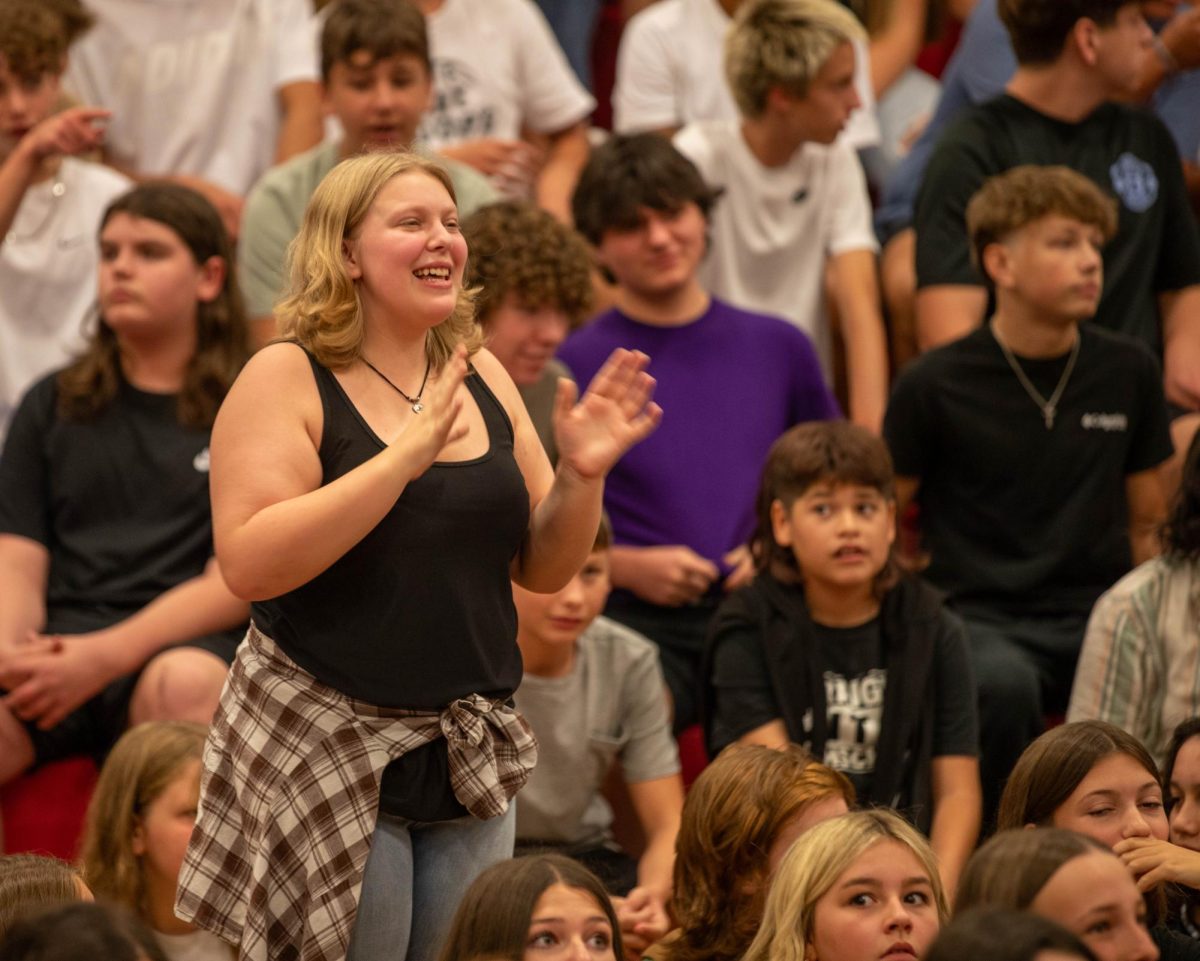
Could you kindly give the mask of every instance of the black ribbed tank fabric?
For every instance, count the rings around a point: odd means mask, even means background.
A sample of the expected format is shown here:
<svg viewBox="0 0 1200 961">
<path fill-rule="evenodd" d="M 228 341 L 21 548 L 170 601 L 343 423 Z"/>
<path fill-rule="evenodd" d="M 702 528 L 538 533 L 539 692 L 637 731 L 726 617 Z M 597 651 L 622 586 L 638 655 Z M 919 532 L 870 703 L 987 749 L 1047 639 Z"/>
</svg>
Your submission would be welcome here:
<svg viewBox="0 0 1200 961">
<path fill-rule="evenodd" d="M 433 464 L 423 475 L 408 484 L 392 509 L 367 536 L 322 574 L 291 592 L 253 605 L 254 622 L 306 671 L 341 692 L 380 707 L 437 711 L 466 693 L 506 699 L 515 690 L 523 676 L 508 569 L 528 526 L 530 499 L 513 452 L 513 429 L 507 413 L 474 369 L 465 378 L 469 392 L 482 413 L 489 439 L 488 452 L 473 460 Z M 325 423 L 319 452 L 325 484 L 331 482 L 380 452 L 386 446 L 370 429 L 331 372 L 309 355 L 321 398 Z"/>
</svg>

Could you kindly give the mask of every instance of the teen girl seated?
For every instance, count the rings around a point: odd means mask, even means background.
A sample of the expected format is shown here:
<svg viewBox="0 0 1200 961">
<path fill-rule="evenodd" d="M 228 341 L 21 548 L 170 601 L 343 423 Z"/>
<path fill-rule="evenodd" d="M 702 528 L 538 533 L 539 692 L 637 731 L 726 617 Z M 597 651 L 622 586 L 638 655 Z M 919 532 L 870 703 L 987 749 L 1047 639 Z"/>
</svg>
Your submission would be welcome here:
<svg viewBox="0 0 1200 961">
<path fill-rule="evenodd" d="M 714 758 L 688 790 L 676 843 L 672 911 L 680 927 L 649 952 L 658 961 L 735 961 L 743 957 L 759 927 L 770 879 L 794 840 L 818 822 L 845 813 L 855 804 L 854 790 L 847 777 L 813 760 L 805 751 L 791 744 L 778 751 L 760 745 L 733 745 Z"/>
<path fill-rule="evenodd" d="M 822 822 L 800 836 L 785 856 L 772 879 L 761 926 L 746 954 L 744 961 L 872 961 L 903 958 L 922 961 L 948 914 L 935 855 L 923 837 L 900 816 L 884 808 L 850 813 Z"/>
<path fill-rule="evenodd" d="M 81 860 L 85 876 L 96 897 L 130 910 L 151 930 L 169 961 L 232 961 L 232 950 L 213 935 L 175 917 L 172 907 L 186 845 L 195 821 L 202 753 L 207 728 L 190 722 L 150 722 L 131 729 L 121 737 L 104 764 L 88 810 Z"/>
<path fill-rule="evenodd" d="M 998 809 L 998 829 L 1003 830 L 1036 825 L 1069 829 L 1091 837 L 1128 861 L 1143 847 L 1173 855 L 1172 860 L 1187 858 L 1189 853 L 1168 844 L 1169 828 L 1158 771 L 1146 749 L 1137 739 L 1118 728 L 1099 720 L 1062 724 L 1039 737 L 1022 753 L 1006 784 Z M 1154 938 L 1165 957 L 1200 958 L 1200 943 L 1189 943 L 1167 927 L 1168 900 L 1156 877 L 1148 874 L 1153 866 L 1142 866 L 1141 873 L 1146 874 L 1139 886 L 1145 894 Z"/>
<path fill-rule="evenodd" d="M 1101 961 L 1155 961 L 1160 954 L 1147 929 L 1147 907 L 1129 872 L 1101 842 L 1076 832 L 1052 828 L 1002 831 L 982 846 L 969 862 L 962 876 L 955 906 L 956 914 L 981 906 L 1028 910 L 1063 925 L 1082 940 Z"/>
<path fill-rule="evenodd" d="M 1077 961 L 1098 961 L 1096 955 L 1076 936 L 1058 924 L 1028 911 L 991 907 L 982 907 L 968 910 L 956 916 L 941 931 L 924 961 Z"/>
<path fill-rule="evenodd" d="M 463 896 L 448 933 L 439 961 L 475 961 L 482 958 L 505 959 L 509 961 L 553 961 L 586 957 L 592 961 L 622 961 L 624 955 L 620 927 L 612 904 L 601 881 L 578 861 L 559 855 L 541 855 L 516 858 L 497 863 L 479 875 Z"/>
<path fill-rule="evenodd" d="M 935 594 L 916 580 L 899 576 L 891 554 L 896 522 L 892 464 L 884 443 L 864 429 L 840 420 L 795 426 L 776 441 L 767 458 L 758 499 L 758 525 L 751 541 L 757 572 L 756 580 L 724 602 L 714 622 L 708 653 L 708 737 L 712 753 L 735 741 L 778 747 L 796 741 L 851 779 L 861 802 L 904 808 L 929 835 L 949 889 L 974 845 L 980 823 L 976 698 L 961 622 L 944 610 Z"/>
<path fill-rule="evenodd" d="M 146 183 L 117 198 L 104 212 L 99 238 L 98 323 L 85 351 L 73 364 L 37 383 L 21 401 L 0 460 L 0 688 L 8 692 L 0 704 L 0 784 L 36 764 L 83 752 L 103 756 L 127 725 L 153 719 L 183 718 L 208 723 L 247 619 L 248 607 L 231 593 L 214 562 L 208 478 L 210 431 L 218 408 L 248 354 L 244 315 L 230 275 L 230 244 L 217 212 L 197 193 L 174 184 Z"/>
</svg>

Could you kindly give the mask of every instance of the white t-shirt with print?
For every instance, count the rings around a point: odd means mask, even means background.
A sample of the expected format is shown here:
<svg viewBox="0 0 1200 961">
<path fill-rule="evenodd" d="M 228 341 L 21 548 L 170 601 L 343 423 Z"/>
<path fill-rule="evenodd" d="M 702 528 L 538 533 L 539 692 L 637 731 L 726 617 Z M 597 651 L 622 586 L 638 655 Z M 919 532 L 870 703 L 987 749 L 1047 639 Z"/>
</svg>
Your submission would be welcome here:
<svg viewBox="0 0 1200 961">
<path fill-rule="evenodd" d="M 735 120 L 740 116 L 724 75 L 724 41 L 732 20 L 716 0 L 661 0 L 632 17 L 625 29 L 619 46 L 616 81 L 613 94 L 614 128 L 619 134 L 678 127 L 701 120 Z M 863 106 L 852 113 L 841 138 L 856 148 L 878 145 L 881 139 L 866 44 L 855 40 L 855 86 Z"/>
<path fill-rule="evenodd" d="M 435 104 L 422 123 L 420 140 L 434 149 L 481 137 L 518 139 L 524 130 L 552 134 L 586 119 L 596 102 L 579 83 L 541 12 L 531 0 L 447 0 L 427 20 L 435 83 Z"/>
<path fill-rule="evenodd" d="M 281 117 L 278 90 L 289 83 L 318 79 L 315 28 L 309 0 L 88 0 L 87 4 L 98 23 L 72 47 L 65 84 L 84 103 L 113 110 L 105 142 L 115 163 L 144 174 L 192 174 L 243 195 L 273 162 Z"/>
<path fill-rule="evenodd" d="M 745 144 L 737 121 L 711 121 L 688 125 L 675 136 L 675 146 L 691 160 L 709 185 L 724 190 L 711 211 L 711 245 L 700 271 L 701 281 L 711 293 L 737 306 L 786 318 L 810 336 L 816 347 L 828 378 L 831 370 L 831 336 L 824 301 L 824 268 L 827 257 L 855 250 L 878 251 L 871 218 L 871 207 L 864 174 L 854 148 L 841 140 L 832 145 L 804 144 L 784 166 L 769 168 L 761 164 Z"/>
<path fill-rule="evenodd" d="M 69 157 L 63 159 L 56 175 L 27 189 L 10 230 L 0 242 L 0 441 L 17 404 L 29 386 L 49 372 L 66 364 L 85 344 L 85 327 L 96 299 L 98 256 L 97 230 L 105 207 L 133 185 L 128 179 L 107 167 Z"/>
</svg>

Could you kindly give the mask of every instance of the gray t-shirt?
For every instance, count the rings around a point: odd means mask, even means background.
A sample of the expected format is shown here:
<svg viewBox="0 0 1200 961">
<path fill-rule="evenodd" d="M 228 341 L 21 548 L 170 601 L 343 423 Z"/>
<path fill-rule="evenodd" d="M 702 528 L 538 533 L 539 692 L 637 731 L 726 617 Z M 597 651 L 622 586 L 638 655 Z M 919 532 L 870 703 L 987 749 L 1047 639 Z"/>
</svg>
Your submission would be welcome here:
<svg viewBox="0 0 1200 961">
<path fill-rule="evenodd" d="M 539 741 L 539 762 L 517 801 L 517 840 L 587 847 L 609 841 L 612 812 L 599 790 L 615 758 L 620 759 L 626 782 L 632 784 L 670 776 L 680 771 L 676 745 L 672 737 L 665 688 L 656 647 L 640 635 L 607 618 L 599 617 L 580 635 L 573 672 L 562 678 L 545 678 L 526 674 L 515 696 L 516 706 L 531 726 Z"/>
</svg>

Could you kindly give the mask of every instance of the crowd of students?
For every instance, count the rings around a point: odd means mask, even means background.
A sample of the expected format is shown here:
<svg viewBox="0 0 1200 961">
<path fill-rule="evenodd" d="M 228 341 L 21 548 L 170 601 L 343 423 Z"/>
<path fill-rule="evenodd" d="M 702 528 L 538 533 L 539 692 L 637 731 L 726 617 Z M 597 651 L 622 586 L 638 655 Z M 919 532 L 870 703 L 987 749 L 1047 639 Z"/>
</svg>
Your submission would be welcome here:
<svg viewBox="0 0 1200 961">
<path fill-rule="evenodd" d="M 616 133 L 587 129 L 594 102 L 554 40 L 565 11 L 518 0 L 245 0 L 149 6 L 130 0 L 0 0 L 0 784 L 72 754 L 102 763 L 77 869 L 32 855 L 0 856 L 0 958 L 105 957 L 608 961 L 865 961 L 878 958 L 1200 959 L 1200 681 L 1194 581 L 1200 554 L 1200 238 L 1195 212 L 1196 122 L 1177 107 L 1200 75 L 1200 13 L 1170 0 L 979 0 L 927 131 L 899 166 L 881 162 L 930 7 L 924 0 L 659 0 L 631 18 L 617 62 Z M 678 738 L 698 731 L 709 763 L 685 792 Z"/>
</svg>

